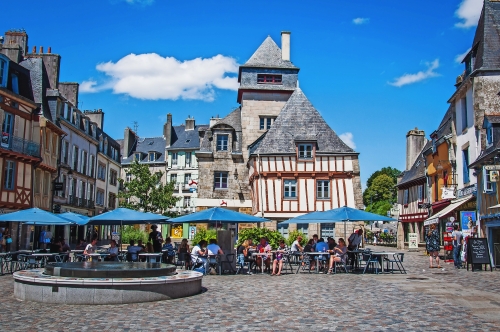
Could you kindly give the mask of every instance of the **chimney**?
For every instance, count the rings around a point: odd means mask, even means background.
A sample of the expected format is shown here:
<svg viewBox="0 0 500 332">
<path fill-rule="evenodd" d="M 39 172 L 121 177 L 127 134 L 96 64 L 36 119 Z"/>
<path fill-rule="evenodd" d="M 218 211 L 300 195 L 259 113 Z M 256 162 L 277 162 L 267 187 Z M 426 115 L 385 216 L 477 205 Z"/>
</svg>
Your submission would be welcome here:
<svg viewBox="0 0 500 332">
<path fill-rule="evenodd" d="M 185 130 L 187 131 L 190 130 L 194 130 L 195 128 L 195 119 L 190 117 L 189 115 L 187 120 L 186 118 Z"/>
<path fill-rule="evenodd" d="M 167 120 L 165 124 L 164 125 L 163 131 L 163 135 L 166 141 L 166 146 L 167 148 L 171 146 L 172 134 L 172 115 L 173 114 L 169 113 L 167 115 Z"/>
<path fill-rule="evenodd" d="M 282 31 L 281 34 L 281 38 L 282 38 L 281 42 L 282 56 L 282 60 L 285 61 L 290 61 L 290 36 L 291 32 L 287 31 Z"/>
<path fill-rule="evenodd" d="M 43 47 L 40 46 L 39 53 L 32 53 L 26 54 L 25 58 L 43 58 L 43 63 L 44 69 L 47 75 L 49 84 L 49 88 L 54 90 L 58 89 L 60 69 L 60 65 L 61 59 L 60 55 L 52 53 L 43 53 Z M 74 105 L 77 106 L 77 104 Z"/>
<path fill-rule="evenodd" d="M 32 53 L 36 53 L 36 46 L 33 46 Z"/>
<path fill-rule="evenodd" d="M 127 127 L 124 132 L 123 150 L 123 154 L 124 158 L 126 158 L 130 156 L 131 152 L 133 152 L 134 146 L 137 140 L 137 135 L 128 127 Z"/>
<path fill-rule="evenodd" d="M 425 137 L 425 133 L 423 130 L 419 130 L 417 127 L 414 129 L 409 131 L 406 136 L 406 170 L 408 170 L 412 167 L 427 141 Z"/>
<path fill-rule="evenodd" d="M 22 30 L 12 30 L 6 32 L 4 42 L 2 46 L 2 50 L 1 53 L 5 54 L 12 61 L 18 63 L 23 60 L 23 57 L 27 52 L 28 35 Z"/>
<path fill-rule="evenodd" d="M 210 128 L 214 126 L 219 120 L 220 120 L 222 119 L 218 117 L 220 116 L 218 115 L 215 117 L 211 117 L 209 125 Z"/>
<path fill-rule="evenodd" d="M 100 129 L 103 130 L 104 118 L 104 113 L 101 108 L 97 110 L 92 111 L 88 110 L 84 111 L 84 114 L 93 122 L 95 122 Z"/>
<path fill-rule="evenodd" d="M 39 53 L 42 54 L 43 54 L 43 46 L 40 46 Z"/>
<path fill-rule="evenodd" d="M 51 52 L 51 48 L 49 45 L 47 53 L 50 54 Z"/>
<path fill-rule="evenodd" d="M 79 83 L 73 82 L 59 82 L 58 87 L 58 89 L 61 95 L 69 101 L 73 106 L 78 107 L 78 105 Z M 98 121 L 93 121 L 96 122 Z"/>
</svg>

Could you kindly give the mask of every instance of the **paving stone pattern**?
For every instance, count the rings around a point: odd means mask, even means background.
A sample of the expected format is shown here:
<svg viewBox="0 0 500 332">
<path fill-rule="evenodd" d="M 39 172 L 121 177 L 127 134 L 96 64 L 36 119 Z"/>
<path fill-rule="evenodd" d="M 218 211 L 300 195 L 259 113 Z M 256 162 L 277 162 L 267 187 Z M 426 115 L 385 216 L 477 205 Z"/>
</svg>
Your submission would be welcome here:
<svg viewBox="0 0 500 332">
<path fill-rule="evenodd" d="M 0 286 L 4 293 L 0 307 L 2 314 L 1 330 L 49 331 L 155 331 L 255 331 L 288 331 L 292 330 L 317 331 L 498 331 L 500 324 L 500 310 L 499 271 L 475 272 L 453 269 L 453 264 L 443 264 L 444 269 L 428 269 L 428 258 L 421 253 L 405 253 L 405 266 L 409 273 L 405 275 L 344 275 L 304 274 L 273 277 L 268 275 L 206 276 L 203 281 L 204 291 L 201 295 L 181 299 L 148 303 L 121 305 L 52 305 L 18 301 L 13 296 L 13 280 L 10 275 L 0 276 Z M 395 250 L 377 246 L 376 250 Z"/>
</svg>

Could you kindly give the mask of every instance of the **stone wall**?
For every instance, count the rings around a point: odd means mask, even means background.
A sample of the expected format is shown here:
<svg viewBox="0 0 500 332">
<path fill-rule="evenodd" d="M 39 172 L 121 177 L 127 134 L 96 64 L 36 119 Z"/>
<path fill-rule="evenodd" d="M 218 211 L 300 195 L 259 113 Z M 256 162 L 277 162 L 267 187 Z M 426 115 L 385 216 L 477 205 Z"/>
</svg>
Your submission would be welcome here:
<svg viewBox="0 0 500 332">
<path fill-rule="evenodd" d="M 497 115 L 500 108 L 500 97 L 498 93 L 500 90 L 500 76 L 497 75 L 493 76 L 479 76 L 473 78 L 473 88 L 474 110 L 474 122 L 475 128 L 481 130 L 481 150 L 484 150 L 486 146 L 486 134 L 485 129 L 482 128 L 484 116 L 492 114 Z"/>
</svg>

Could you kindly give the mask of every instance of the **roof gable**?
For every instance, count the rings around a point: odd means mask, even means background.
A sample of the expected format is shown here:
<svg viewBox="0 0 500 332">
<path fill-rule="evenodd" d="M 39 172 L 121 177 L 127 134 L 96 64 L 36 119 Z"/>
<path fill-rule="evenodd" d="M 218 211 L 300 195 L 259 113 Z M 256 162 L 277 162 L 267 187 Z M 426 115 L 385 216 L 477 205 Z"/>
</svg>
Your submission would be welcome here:
<svg viewBox="0 0 500 332">
<path fill-rule="evenodd" d="M 282 60 L 282 55 L 281 50 L 278 46 L 269 35 L 250 58 L 242 67 L 258 67 L 281 68 L 296 68 L 291 61 L 286 61 Z"/>
<path fill-rule="evenodd" d="M 489 0 L 486 0 L 483 7 L 472 46 L 473 48 L 472 52 L 477 47 L 475 63 L 473 70 L 478 69 L 496 69 L 500 68 L 500 35 L 498 31 L 500 24 L 500 2 L 493 2 Z"/>
<path fill-rule="evenodd" d="M 331 153 L 355 153 L 353 149 L 346 145 L 329 126 L 303 93 L 301 89 L 297 88 L 287 102 L 271 127 L 261 141 L 257 143 L 254 153 L 265 154 L 296 154 L 296 141 L 316 141 L 317 147 L 316 154 Z"/>
</svg>

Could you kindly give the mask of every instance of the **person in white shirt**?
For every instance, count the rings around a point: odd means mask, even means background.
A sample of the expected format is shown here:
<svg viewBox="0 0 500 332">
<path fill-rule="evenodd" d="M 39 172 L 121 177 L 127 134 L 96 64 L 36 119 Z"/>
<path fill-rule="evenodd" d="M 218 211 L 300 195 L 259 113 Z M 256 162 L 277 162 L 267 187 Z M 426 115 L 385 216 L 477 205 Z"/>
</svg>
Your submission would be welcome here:
<svg viewBox="0 0 500 332">
<path fill-rule="evenodd" d="M 88 257 L 89 259 L 90 255 L 95 253 L 97 249 L 97 238 L 92 238 L 92 239 L 91 243 L 87 245 L 84 251 L 84 255 Z"/>
<path fill-rule="evenodd" d="M 299 235 L 293 243 L 292 243 L 290 252 L 296 252 L 303 251 L 303 248 L 300 243 L 302 241 L 302 237 L 300 236 Z"/>
<path fill-rule="evenodd" d="M 208 260 L 207 258 L 208 254 L 208 250 L 204 247 L 207 245 L 207 241 L 201 239 L 200 243 L 194 246 L 191 252 L 191 256 L 192 262 L 195 267 L 198 263 L 202 263 L 205 267 L 205 271 L 208 271 Z"/>
<path fill-rule="evenodd" d="M 220 247 L 217 243 L 216 239 L 212 239 L 211 238 L 210 243 L 207 247 L 208 251 L 208 255 L 219 255 L 217 254 L 223 255 L 224 253 Z"/>
</svg>

